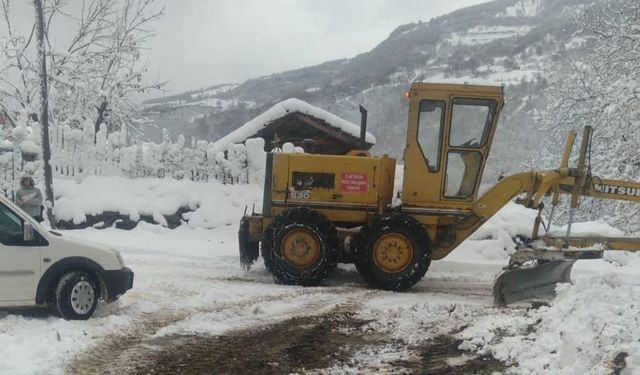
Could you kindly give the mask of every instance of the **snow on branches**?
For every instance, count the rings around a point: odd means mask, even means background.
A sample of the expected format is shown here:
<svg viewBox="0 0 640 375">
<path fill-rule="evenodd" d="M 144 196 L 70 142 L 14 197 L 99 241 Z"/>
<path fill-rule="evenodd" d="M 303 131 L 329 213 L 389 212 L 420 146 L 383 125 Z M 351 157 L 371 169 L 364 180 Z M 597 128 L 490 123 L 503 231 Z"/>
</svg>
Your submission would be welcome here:
<svg viewBox="0 0 640 375">
<path fill-rule="evenodd" d="M 66 178 L 81 179 L 90 175 L 109 176 L 124 176 L 133 178 L 157 177 L 201 181 L 216 181 L 226 184 L 261 184 L 264 180 L 266 157 L 263 139 L 248 139 L 245 144 L 230 144 L 221 151 L 214 150 L 210 142 L 192 139 L 188 145 L 185 137 L 179 136 L 176 142 L 172 142 L 167 135 L 161 143 L 141 142 L 127 144 L 123 131 L 109 132 L 103 123 L 98 133 L 94 144 L 93 123 L 87 119 L 80 130 L 67 125 L 59 126 L 54 125 L 51 130 L 52 171 L 55 178 Z M 39 131 L 37 123 L 25 120 L 25 116 L 17 116 L 17 127 L 8 130 L 0 128 L 0 194 L 12 198 L 21 175 L 26 172 L 32 174 L 39 184 L 42 180 L 42 164 Z"/>
<path fill-rule="evenodd" d="M 134 95 L 163 87 L 163 82 L 146 82 L 143 76 L 146 70 L 146 43 L 153 37 L 152 24 L 163 15 L 163 9 L 157 9 L 151 0 L 82 0 L 80 5 L 66 0 L 48 0 L 43 2 L 45 7 L 45 35 L 48 64 L 50 68 L 49 80 L 50 112 L 55 123 L 67 124 L 76 129 L 81 128 L 86 119 L 94 124 L 94 135 L 104 123 L 111 132 L 129 127 L 130 136 L 140 122 L 138 108 L 134 100 Z M 12 14 L 14 4 L 9 0 L 0 0 L 0 15 L 6 36 L 0 38 L 0 111 L 13 123 L 16 119 L 15 108 L 21 108 L 30 113 L 39 113 L 37 106 L 38 69 L 35 57 L 34 29 L 20 31 Z M 64 41 L 55 27 L 63 23 L 68 30 L 69 24 L 76 25 L 69 39 Z"/>
<path fill-rule="evenodd" d="M 640 4 L 636 0 L 600 1 L 581 9 L 575 20 L 580 27 L 580 35 L 588 40 L 587 54 L 577 56 L 568 56 L 560 67 L 550 73 L 554 82 L 546 92 L 547 107 L 537 114 L 538 125 L 549 132 L 549 152 L 546 161 L 547 166 L 556 168 L 566 132 L 572 128 L 578 130 L 587 125 L 594 127 L 593 141 L 590 157 L 593 174 L 597 176 L 633 180 L 640 180 L 640 157 L 637 150 L 640 146 L 640 61 Z M 640 231 L 640 224 L 628 219 L 640 213 L 639 205 L 594 201 L 582 206 L 591 219 L 601 216 L 603 208 L 613 209 L 612 222 L 634 232 Z"/>
</svg>

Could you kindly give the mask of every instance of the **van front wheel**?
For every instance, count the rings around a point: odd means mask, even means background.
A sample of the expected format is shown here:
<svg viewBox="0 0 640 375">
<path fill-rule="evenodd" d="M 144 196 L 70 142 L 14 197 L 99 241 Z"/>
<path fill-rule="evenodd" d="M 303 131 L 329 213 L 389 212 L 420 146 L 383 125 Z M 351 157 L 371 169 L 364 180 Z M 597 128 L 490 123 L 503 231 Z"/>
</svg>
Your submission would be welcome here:
<svg viewBox="0 0 640 375">
<path fill-rule="evenodd" d="M 99 289 L 97 281 L 93 274 L 82 271 L 75 271 L 64 274 L 59 281 L 55 293 L 57 310 L 61 317 L 67 320 L 87 320 L 92 316 L 97 306 L 99 295 Z"/>
</svg>

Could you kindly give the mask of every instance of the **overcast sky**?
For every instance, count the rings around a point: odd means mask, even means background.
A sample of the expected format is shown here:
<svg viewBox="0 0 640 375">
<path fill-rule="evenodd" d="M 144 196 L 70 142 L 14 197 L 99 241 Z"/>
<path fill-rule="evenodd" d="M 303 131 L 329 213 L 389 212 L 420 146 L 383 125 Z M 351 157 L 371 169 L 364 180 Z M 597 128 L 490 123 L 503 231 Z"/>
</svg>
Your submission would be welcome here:
<svg viewBox="0 0 640 375">
<path fill-rule="evenodd" d="M 238 83 L 247 79 L 317 64 L 334 59 L 351 57 L 371 49 L 386 38 L 397 26 L 411 22 L 424 21 L 466 6 L 482 3 L 488 0 L 236 0 L 156 0 L 155 5 L 166 8 L 164 17 L 153 25 L 157 36 L 150 44 L 149 77 L 169 81 L 168 88 L 171 93 L 204 87 L 219 83 Z M 33 12 L 27 0 L 12 1 L 19 11 L 12 15 L 28 28 L 33 24 Z M 81 0 L 70 0 L 69 6 L 79 6 Z M 59 35 L 65 35 L 70 30 L 59 30 Z"/>
<path fill-rule="evenodd" d="M 166 15 L 156 25 L 156 38 L 152 45 L 150 60 L 150 71 L 170 81 L 169 88 L 173 90 L 185 90 L 207 86 L 218 83 L 241 82 L 247 79 L 321 63 L 330 60 L 353 56 L 371 49 L 383 40 L 399 25 L 420 20 L 426 21 L 459 8 L 488 1 L 486 0 L 245 0 L 162 0 L 158 2 L 166 7 Z"/>
</svg>

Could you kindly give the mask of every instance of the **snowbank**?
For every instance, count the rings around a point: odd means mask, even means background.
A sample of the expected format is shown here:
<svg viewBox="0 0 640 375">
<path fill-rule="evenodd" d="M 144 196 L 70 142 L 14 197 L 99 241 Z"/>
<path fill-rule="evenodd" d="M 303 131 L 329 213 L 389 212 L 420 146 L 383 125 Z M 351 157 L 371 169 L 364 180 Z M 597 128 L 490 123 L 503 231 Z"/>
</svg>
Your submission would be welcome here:
<svg viewBox="0 0 640 375">
<path fill-rule="evenodd" d="M 309 104 L 299 99 L 293 98 L 282 101 L 275 105 L 264 113 L 253 119 L 214 143 L 209 147 L 209 152 L 215 153 L 225 151 L 230 144 L 239 143 L 254 135 L 261 129 L 267 126 L 273 121 L 290 113 L 298 112 L 306 114 L 325 121 L 330 125 L 338 129 L 355 137 L 360 137 L 360 126 L 347 121 L 327 111 Z M 367 143 L 375 144 L 376 140 L 374 136 L 367 132 L 366 139 Z"/>
<path fill-rule="evenodd" d="M 0 342 L 2 346 L 0 353 L 0 374 L 25 375 L 40 374 L 62 374 L 62 358 L 76 354 L 95 344 L 107 334 L 122 329 L 131 323 L 130 315 L 110 315 L 103 317 L 95 317 L 85 322 L 66 321 L 56 317 L 42 317 L 43 313 L 35 312 L 31 315 L 12 315 L 0 310 Z M 128 311 L 133 311 L 133 303 Z"/>
<path fill-rule="evenodd" d="M 557 287 L 558 295 L 551 306 L 529 311 L 528 317 L 499 321 L 492 319 L 479 322 L 459 335 L 466 340 L 461 344 L 462 349 L 489 352 L 499 359 L 515 365 L 519 374 L 538 374 L 542 371 L 547 374 L 598 374 L 613 373 L 614 360 L 624 360 L 629 374 L 635 373 L 640 367 L 640 304 L 640 286 L 623 282 L 616 274 L 608 273 L 578 279 L 574 285 L 564 284 Z"/>
<path fill-rule="evenodd" d="M 512 238 L 518 235 L 530 236 L 533 225 L 537 212 L 514 203 L 509 203 L 465 241 L 452 253 L 447 258 L 447 260 L 470 262 L 479 262 L 483 263 L 488 262 L 507 263 L 509 256 L 515 252 L 516 245 Z"/>
</svg>

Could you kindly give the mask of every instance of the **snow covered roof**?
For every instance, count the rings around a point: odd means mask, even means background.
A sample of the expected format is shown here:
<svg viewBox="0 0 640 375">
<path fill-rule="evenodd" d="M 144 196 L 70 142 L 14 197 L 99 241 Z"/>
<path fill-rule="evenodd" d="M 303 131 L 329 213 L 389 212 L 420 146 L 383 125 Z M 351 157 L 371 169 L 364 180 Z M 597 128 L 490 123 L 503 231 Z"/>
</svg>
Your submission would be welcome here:
<svg viewBox="0 0 640 375">
<path fill-rule="evenodd" d="M 225 151 L 229 144 L 240 143 L 253 136 L 262 129 L 267 127 L 274 121 L 291 113 L 299 112 L 324 121 L 330 126 L 359 139 L 360 133 L 360 126 L 345 120 L 323 109 L 311 105 L 299 99 L 291 98 L 276 104 L 268 110 L 212 144 L 208 152 L 216 152 Z M 376 144 L 376 138 L 368 132 L 366 134 L 366 142 L 372 144 Z"/>
</svg>

